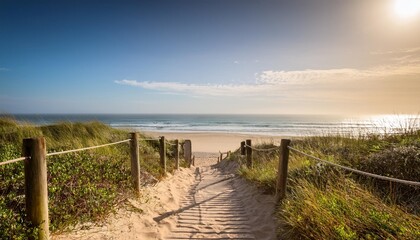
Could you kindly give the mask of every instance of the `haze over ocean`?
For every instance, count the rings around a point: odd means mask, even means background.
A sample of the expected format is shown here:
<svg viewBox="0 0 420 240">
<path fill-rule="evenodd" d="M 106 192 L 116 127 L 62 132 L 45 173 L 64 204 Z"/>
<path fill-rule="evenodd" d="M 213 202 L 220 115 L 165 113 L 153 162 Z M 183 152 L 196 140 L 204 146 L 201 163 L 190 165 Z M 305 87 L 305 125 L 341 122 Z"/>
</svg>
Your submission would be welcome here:
<svg viewBox="0 0 420 240">
<path fill-rule="evenodd" d="M 44 125 L 64 121 L 76 122 L 99 121 L 116 128 L 125 128 L 146 131 L 192 133 L 196 132 L 235 133 L 259 135 L 274 136 L 304 136 L 313 135 L 359 133 L 375 133 L 394 132 L 409 128 L 420 128 L 419 118 L 414 115 L 377 115 L 352 117 L 346 116 L 312 115 L 254 115 L 202 114 L 18 114 L 13 116 L 18 120 L 31 123 L 37 125 Z"/>
</svg>

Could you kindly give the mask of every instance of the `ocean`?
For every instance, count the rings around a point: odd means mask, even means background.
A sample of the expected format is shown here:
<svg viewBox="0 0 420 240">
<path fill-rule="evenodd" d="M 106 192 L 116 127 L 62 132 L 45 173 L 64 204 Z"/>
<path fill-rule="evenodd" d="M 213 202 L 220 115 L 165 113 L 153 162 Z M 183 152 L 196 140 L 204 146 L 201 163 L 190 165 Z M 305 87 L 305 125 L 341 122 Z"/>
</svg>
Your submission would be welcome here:
<svg viewBox="0 0 420 240">
<path fill-rule="evenodd" d="M 248 134 L 268 136 L 304 136 L 338 134 L 349 134 L 354 135 L 370 133 L 395 133 L 403 131 L 407 129 L 420 129 L 420 122 L 417 115 L 378 115 L 350 117 L 346 116 L 308 115 L 237 115 L 215 114 L 202 115 L 198 114 L 17 114 L 13 115 L 18 121 L 27 122 L 37 125 L 46 125 L 64 121 L 76 122 L 99 121 L 116 128 L 132 129 L 142 131 L 171 132 L 207 132 Z"/>
</svg>

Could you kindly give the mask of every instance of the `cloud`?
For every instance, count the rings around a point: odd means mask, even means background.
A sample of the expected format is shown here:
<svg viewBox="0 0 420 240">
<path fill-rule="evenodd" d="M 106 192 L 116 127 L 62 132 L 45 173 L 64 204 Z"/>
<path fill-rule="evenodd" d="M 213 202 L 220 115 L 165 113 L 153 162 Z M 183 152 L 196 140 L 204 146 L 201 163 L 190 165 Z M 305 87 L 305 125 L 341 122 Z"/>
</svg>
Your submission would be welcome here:
<svg viewBox="0 0 420 240">
<path fill-rule="evenodd" d="M 263 71 L 261 74 L 257 75 L 257 82 L 261 84 L 280 85 L 280 84 L 295 85 L 309 84 L 319 82 L 323 82 L 334 81 L 340 79 L 348 79 L 359 78 L 364 74 L 360 71 L 355 69 L 348 69 L 345 68 L 341 69 L 337 69 L 321 70 L 309 69 L 298 71 L 272 71 L 274 70 Z"/>
<path fill-rule="evenodd" d="M 408 65 L 406 60 L 403 64 L 385 65 L 364 69 L 347 68 L 327 69 L 308 69 L 296 71 L 282 71 L 268 70 L 255 74 L 255 82 L 244 84 L 200 84 L 176 82 L 143 81 L 131 80 L 118 80 L 114 82 L 118 84 L 126 85 L 173 94 L 181 94 L 197 96 L 279 96 L 287 94 L 301 94 L 306 91 L 307 95 L 319 85 L 328 86 L 328 89 L 338 89 L 343 90 L 343 86 L 347 86 L 353 84 L 360 87 L 364 84 L 368 83 L 379 84 L 384 78 L 395 77 L 396 84 L 400 77 L 409 76 L 416 76 L 420 74 L 420 65 L 415 61 L 411 61 Z"/>
<path fill-rule="evenodd" d="M 155 90 L 164 92 L 177 93 L 182 93 L 196 95 L 223 96 L 232 96 L 249 95 L 253 95 L 269 91 L 269 86 L 261 84 L 241 84 L 237 85 L 233 84 L 190 84 L 175 82 L 153 82 L 145 81 L 141 82 L 134 80 L 118 80 L 114 82 L 118 84 L 140 87 L 146 89 Z"/>
<path fill-rule="evenodd" d="M 257 76 L 257 82 L 261 84 L 266 84 L 277 85 L 282 84 L 295 85 L 323 83 L 331 83 L 339 81 L 379 79 L 385 77 L 396 76 L 413 75 L 420 74 L 420 65 L 415 63 L 419 61 L 410 61 L 414 64 L 394 65 L 388 65 L 380 66 L 368 69 L 354 69 L 350 68 L 334 69 L 323 70 L 309 69 L 298 71 L 264 71 Z"/>
<path fill-rule="evenodd" d="M 414 47 L 412 48 L 407 48 L 394 50 L 384 51 L 374 51 L 370 52 L 370 54 L 375 55 L 382 55 L 399 54 L 410 54 L 420 52 L 420 47 Z"/>
</svg>

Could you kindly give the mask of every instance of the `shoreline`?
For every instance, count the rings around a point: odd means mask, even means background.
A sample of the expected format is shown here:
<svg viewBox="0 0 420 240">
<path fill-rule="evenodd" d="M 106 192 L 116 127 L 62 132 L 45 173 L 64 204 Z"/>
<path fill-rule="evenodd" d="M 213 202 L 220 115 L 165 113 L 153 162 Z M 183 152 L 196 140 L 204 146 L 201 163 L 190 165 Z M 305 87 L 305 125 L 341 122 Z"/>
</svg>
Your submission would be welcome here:
<svg viewBox="0 0 420 240">
<path fill-rule="evenodd" d="M 149 136 L 154 137 L 165 136 L 168 140 L 179 139 L 187 139 L 191 140 L 193 152 L 215 153 L 222 152 L 230 151 L 234 151 L 240 147 L 241 141 L 245 141 L 247 139 L 252 139 L 253 144 L 257 144 L 267 142 L 272 143 L 279 144 L 282 138 L 296 139 L 299 137 L 277 136 L 254 135 L 250 134 L 231 133 L 209 132 L 177 132 L 143 131 L 139 131 L 142 133 Z"/>
</svg>

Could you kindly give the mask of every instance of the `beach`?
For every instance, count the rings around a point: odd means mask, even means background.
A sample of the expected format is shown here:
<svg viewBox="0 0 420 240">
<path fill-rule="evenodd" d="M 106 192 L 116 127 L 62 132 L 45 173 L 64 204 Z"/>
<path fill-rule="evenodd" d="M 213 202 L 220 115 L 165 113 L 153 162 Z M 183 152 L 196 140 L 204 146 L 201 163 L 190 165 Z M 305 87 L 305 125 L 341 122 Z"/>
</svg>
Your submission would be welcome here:
<svg viewBox="0 0 420 240">
<path fill-rule="evenodd" d="M 193 152 L 206 152 L 210 153 L 219 152 L 233 151 L 239 148 L 241 141 L 245 141 L 247 139 L 251 139 L 253 144 L 264 143 L 273 143 L 279 145 L 281 139 L 288 137 L 253 135 L 249 134 L 229 133 L 200 132 L 167 132 L 145 131 L 140 131 L 148 136 L 155 137 L 164 136 L 169 140 L 177 139 L 182 140 L 180 139 L 186 140 L 187 139 L 191 140 Z"/>
</svg>

